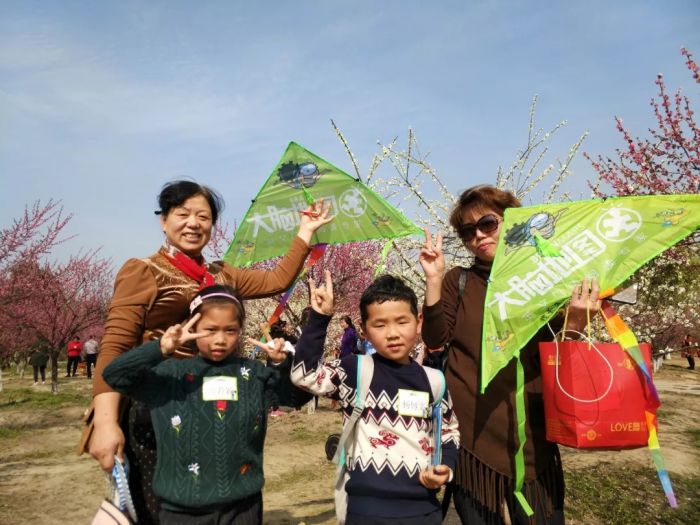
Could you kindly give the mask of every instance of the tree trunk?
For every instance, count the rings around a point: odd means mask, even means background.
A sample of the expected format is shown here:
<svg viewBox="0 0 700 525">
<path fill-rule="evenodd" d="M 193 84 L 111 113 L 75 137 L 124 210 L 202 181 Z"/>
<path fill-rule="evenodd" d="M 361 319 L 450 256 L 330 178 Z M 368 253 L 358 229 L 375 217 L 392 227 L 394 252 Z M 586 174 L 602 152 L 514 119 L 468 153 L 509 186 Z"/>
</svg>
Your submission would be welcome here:
<svg viewBox="0 0 700 525">
<path fill-rule="evenodd" d="M 2 366 L 0 366 L 0 392 L 3 392 L 4 388 L 2 370 Z"/>
<path fill-rule="evenodd" d="M 51 388 L 52 394 L 58 394 L 58 352 L 52 350 L 51 355 L 51 363 L 52 367 L 51 374 Z"/>
</svg>

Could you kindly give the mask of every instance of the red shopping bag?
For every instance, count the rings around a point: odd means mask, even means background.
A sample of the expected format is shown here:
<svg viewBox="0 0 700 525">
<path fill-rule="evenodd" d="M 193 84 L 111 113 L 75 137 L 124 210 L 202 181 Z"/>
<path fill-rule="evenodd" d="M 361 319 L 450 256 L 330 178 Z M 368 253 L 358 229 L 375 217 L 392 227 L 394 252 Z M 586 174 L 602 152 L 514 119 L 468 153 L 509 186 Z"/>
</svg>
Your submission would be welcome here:
<svg viewBox="0 0 700 525">
<path fill-rule="evenodd" d="M 540 352 L 547 440 L 576 448 L 628 449 L 646 446 L 649 439 L 645 411 L 656 413 L 644 375 L 619 344 L 565 340 L 539 344 Z M 647 370 L 651 370 L 651 347 L 648 343 L 639 344 Z"/>
</svg>

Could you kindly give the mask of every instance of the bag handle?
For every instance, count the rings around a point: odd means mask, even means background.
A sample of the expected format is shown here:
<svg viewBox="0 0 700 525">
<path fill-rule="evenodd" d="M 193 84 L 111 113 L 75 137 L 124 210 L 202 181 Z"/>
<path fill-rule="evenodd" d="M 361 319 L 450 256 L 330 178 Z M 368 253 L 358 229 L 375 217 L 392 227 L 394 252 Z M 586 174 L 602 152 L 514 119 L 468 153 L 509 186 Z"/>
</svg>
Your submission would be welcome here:
<svg viewBox="0 0 700 525">
<path fill-rule="evenodd" d="M 590 309 L 587 307 L 586 311 L 587 315 L 587 335 L 575 330 L 566 330 L 568 320 L 569 308 L 567 305 L 563 326 L 559 333 L 555 333 L 548 322 L 548 326 L 554 337 L 555 351 L 555 377 L 556 383 L 562 393 L 574 401 L 582 403 L 595 403 L 600 401 L 605 398 L 612 388 L 614 381 L 614 371 L 612 365 L 591 338 L 590 317 Z M 562 343 L 567 332 L 571 332 L 577 334 L 588 342 L 588 349 L 593 348 L 605 363 L 609 371 L 610 379 L 608 386 L 601 395 L 593 399 L 583 399 L 576 397 L 570 393 L 562 386 L 559 376 L 559 341 L 558 337 L 561 333 Z"/>
<path fill-rule="evenodd" d="M 131 495 L 128 483 L 128 463 L 125 456 L 124 463 L 122 463 L 115 454 L 114 463 L 110 479 L 110 483 L 112 486 L 112 503 L 123 512 L 127 512 L 131 518 L 133 522 L 137 522 L 137 515 Z"/>
<path fill-rule="evenodd" d="M 576 397 L 567 391 L 561 384 L 559 376 L 559 345 L 558 334 L 554 333 L 548 323 L 548 325 L 554 337 L 555 351 L 555 377 L 556 383 L 559 388 L 566 396 L 575 401 L 582 403 L 595 403 L 600 401 L 605 398 L 610 391 L 614 382 L 614 372 L 611 364 L 609 361 L 589 336 L 580 332 L 573 330 L 567 330 L 577 334 L 587 340 L 590 350 L 592 347 L 605 363 L 610 373 L 610 380 L 608 385 L 604 392 L 599 396 L 593 399 L 583 399 Z"/>
</svg>

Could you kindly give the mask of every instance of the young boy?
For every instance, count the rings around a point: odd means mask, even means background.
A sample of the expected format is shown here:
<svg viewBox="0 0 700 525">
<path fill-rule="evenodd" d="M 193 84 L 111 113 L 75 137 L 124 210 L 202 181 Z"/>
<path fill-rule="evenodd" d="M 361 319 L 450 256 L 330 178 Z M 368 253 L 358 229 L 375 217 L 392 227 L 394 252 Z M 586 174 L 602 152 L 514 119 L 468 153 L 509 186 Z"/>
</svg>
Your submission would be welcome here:
<svg viewBox="0 0 700 525">
<path fill-rule="evenodd" d="M 441 509 L 436 495 L 441 486 L 452 478 L 459 442 L 458 428 L 447 392 L 442 402 L 442 464 L 431 466 L 431 435 L 433 423 L 430 414 L 430 406 L 433 402 L 431 385 L 424 369 L 409 357 L 420 333 L 421 318 L 418 312 L 416 294 L 399 279 L 385 274 L 378 278 L 364 292 L 360 302 L 361 328 L 378 353 L 372 356 L 374 370 L 362 413 L 347 446 L 346 466 L 350 476 L 345 487 L 348 497 L 346 525 L 395 523 L 425 525 L 442 523 Z M 325 288 L 311 286 L 311 317 L 298 342 L 292 370 L 292 382 L 316 394 L 340 401 L 346 424 L 355 405 L 358 363 L 358 356 L 350 355 L 326 365 L 321 362 L 327 327 L 334 311 L 332 281 L 327 271 Z"/>
</svg>

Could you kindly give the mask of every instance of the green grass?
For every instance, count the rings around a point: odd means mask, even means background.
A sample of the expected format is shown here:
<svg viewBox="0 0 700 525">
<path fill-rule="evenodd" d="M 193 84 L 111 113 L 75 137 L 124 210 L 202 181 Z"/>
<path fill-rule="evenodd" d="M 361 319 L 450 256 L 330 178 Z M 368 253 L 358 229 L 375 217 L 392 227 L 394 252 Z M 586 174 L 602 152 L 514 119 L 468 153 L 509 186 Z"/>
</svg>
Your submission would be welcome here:
<svg viewBox="0 0 700 525">
<path fill-rule="evenodd" d="M 25 430 L 21 428 L 7 427 L 0 427 L 0 441 L 5 440 L 9 440 L 13 439 L 22 434 Z"/>
<path fill-rule="evenodd" d="M 662 421 L 672 417 L 676 415 L 677 411 L 665 408 L 659 408 L 657 411 L 657 418 Z"/>
<path fill-rule="evenodd" d="M 291 438 L 295 441 L 310 443 L 314 442 L 319 443 L 325 443 L 326 440 L 331 432 L 327 428 L 317 429 L 307 427 L 304 423 L 295 423 L 292 429 Z"/>
<path fill-rule="evenodd" d="M 13 389 L 6 390 L 0 394 L 0 408 L 21 407 L 22 409 L 45 408 L 54 408 L 73 405 L 86 406 L 89 404 L 91 397 L 89 392 L 82 392 L 72 391 L 64 388 L 55 395 L 47 391 L 39 391 L 28 388 Z"/>
<path fill-rule="evenodd" d="M 629 467 L 616 466 L 609 463 L 602 463 L 593 467 L 565 473 L 567 502 L 566 507 L 567 516 L 583 523 L 594 521 L 619 525 L 636 525 L 642 523 L 656 523 L 666 525 L 681 525 L 700 522 L 700 475 L 686 476 L 672 475 L 672 481 L 679 508 L 675 509 L 670 508 L 653 468 Z"/>
<path fill-rule="evenodd" d="M 686 431 L 690 436 L 692 440 L 692 444 L 695 448 L 700 449 L 700 429 L 690 429 Z"/>
<path fill-rule="evenodd" d="M 315 465 L 311 465 L 301 468 L 296 468 L 281 475 L 265 481 L 265 490 L 272 491 L 281 491 L 293 486 L 300 487 L 306 485 L 310 487 L 317 486 L 318 480 L 325 474 L 332 476 L 336 466 L 332 463 L 323 461 Z"/>
</svg>

